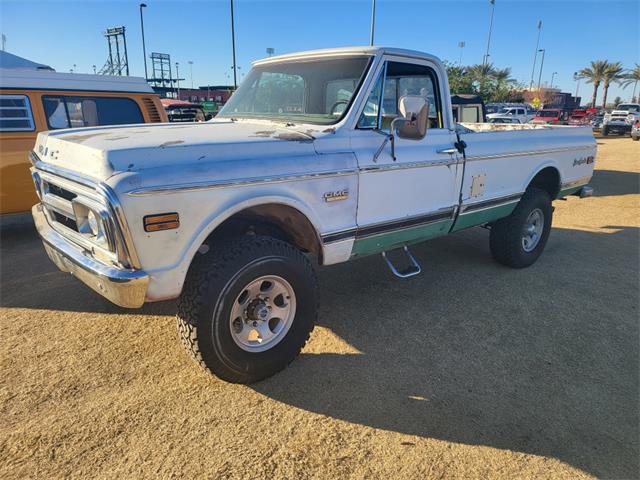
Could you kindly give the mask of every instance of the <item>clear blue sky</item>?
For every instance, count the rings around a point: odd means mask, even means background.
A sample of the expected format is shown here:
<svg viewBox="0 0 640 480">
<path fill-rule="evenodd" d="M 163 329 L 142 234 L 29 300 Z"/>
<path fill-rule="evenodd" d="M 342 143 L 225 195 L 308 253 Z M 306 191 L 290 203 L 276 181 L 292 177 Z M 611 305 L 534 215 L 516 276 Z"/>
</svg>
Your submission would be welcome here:
<svg viewBox="0 0 640 480">
<path fill-rule="evenodd" d="M 491 61 L 498 67 L 511 67 L 513 76 L 524 83 L 529 84 L 539 18 L 543 21 L 541 48 L 547 49 L 542 81 L 549 83 L 553 71 L 558 72 L 553 83 L 566 91 L 575 92 L 576 85 L 572 78 L 573 73 L 597 58 L 621 62 L 628 68 L 639 61 L 640 2 L 636 0 L 547 1 L 496 0 L 493 34 L 490 49 Z M 144 75 L 138 1 L 60 1 L 0 0 L 0 28 L 7 38 L 6 51 L 49 65 L 60 71 L 68 71 L 76 63 L 78 72 L 91 72 L 93 63 L 100 68 L 107 58 L 107 44 L 101 33 L 108 27 L 126 26 L 131 75 Z M 371 0 L 322 1 L 318 0 L 277 1 L 259 0 L 235 0 L 237 60 L 243 72 L 250 68 L 251 61 L 265 56 L 265 48 L 272 47 L 279 53 L 318 48 L 368 44 Z M 148 6 L 144 11 L 147 52 L 169 53 L 173 63 L 179 61 L 181 77 L 186 77 L 186 87 L 191 83 L 187 61 L 193 60 L 194 85 L 230 83 L 226 77 L 232 63 L 229 12 L 229 1 L 181 1 L 145 0 Z M 421 1 L 377 0 L 375 44 L 423 50 L 453 62 L 459 59 L 458 41 L 466 41 L 462 63 L 481 63 L 487 39 L 489 12 L 489 0 L 457 1 Z M 625 89 L 613 86 L 608 94 L 611 101 L 617 95 L 630 100 L 632 87 Z M 583 99 L 590 98 L 592 87 L 582 82 L 579 90 Z"/>
</svg>

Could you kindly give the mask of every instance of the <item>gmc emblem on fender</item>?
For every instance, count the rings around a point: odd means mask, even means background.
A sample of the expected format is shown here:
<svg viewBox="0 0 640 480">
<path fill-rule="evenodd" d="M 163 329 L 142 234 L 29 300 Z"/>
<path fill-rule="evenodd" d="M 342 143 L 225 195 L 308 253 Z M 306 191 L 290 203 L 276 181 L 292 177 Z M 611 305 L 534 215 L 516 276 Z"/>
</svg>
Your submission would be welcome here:
<svg viewBox="0 0 640 480">
<path fill-rule="evenodd" d="M 331 192 L 328 192 L 324 193 L 323 198 L 325 202 L 332 202 L 337 201 L 344 200 L 348 198 L 349 193 L 348 189 L 344 189 L 342 190 L 335 191 Z"/>
<path fill-rule="evenodd" d="M 574 167 L 579 165 L 588 164 L 592 164 L 594 161 L 594 156 L 586 156 L 588 157 L 583 157 L 576 159 L 574 159 L 573 164 Z"/>
</svg>

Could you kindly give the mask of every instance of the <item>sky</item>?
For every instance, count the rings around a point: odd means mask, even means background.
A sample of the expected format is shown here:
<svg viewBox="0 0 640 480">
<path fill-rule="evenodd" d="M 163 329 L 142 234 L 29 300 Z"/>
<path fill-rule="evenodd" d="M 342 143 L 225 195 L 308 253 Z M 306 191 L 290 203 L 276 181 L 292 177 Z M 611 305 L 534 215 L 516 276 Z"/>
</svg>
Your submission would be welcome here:
<svg viewBox="0 0 640 480">
<path fill-rule="evenodd" d="M 548 85 L 553 75 L 554 85 L 574 94 L 577 86 L 572 74 L 597 59 L 621 61 L 627 69 L 640 62 L 640 0 L 562 0 L 548 1 L 496 0 L 490 49 L 490 60 L 496 67 L 511 67 L 513 77 L 527 85 L 531 78 L 539 19 L 543 22 L 540 45 L 546 50 L 541 82 Z M 75 72 L 91 73 L 94 63 L 99 70 L 108 56 L 106 39 L 101 35 L 107 27 L 126 26 L 130 71 L 132 75 L 144 76 L 139 1 L 108 1 L 102 0 L 62 1 L 0 0 L 0 29 L 6 37 L 6 50 L 66 73 L 76 65 Z M 237 61 L 240 79 L 255 60 L 266 56 L 266 48 L 273 47 L 278 54 L 310 49 L 369 44 L 371 0 L 326 1 L 322 0 L 234 0 Z M 231 84 L 231 61 L 230 0 L 187 1 L 145 0 L 144 19 L 147 54 L 158 52 L 170 54 L 172 63 L 179 62 L 183 88 L 192 85 L 188 62 L 193 61 L 193 85 Z M 465 41 L 462 64 L 482 63 L 489 27 L 490 5 L 488 0 L 448 1 L 414 0 L 376 0 L 375 44 L 424 51 L 454 63 L 460 60 L 459 42 Z M 607 98 L 610 102 L 617 96 L 630 101 L 633 85 L 624 89 L 613 85 Z M 578 91 L 584 102 L 590 99 L 593 87 L 582 80 Z M 537 84 L 540 62 L 539 56 L 534 79 Z"/>
</svg>

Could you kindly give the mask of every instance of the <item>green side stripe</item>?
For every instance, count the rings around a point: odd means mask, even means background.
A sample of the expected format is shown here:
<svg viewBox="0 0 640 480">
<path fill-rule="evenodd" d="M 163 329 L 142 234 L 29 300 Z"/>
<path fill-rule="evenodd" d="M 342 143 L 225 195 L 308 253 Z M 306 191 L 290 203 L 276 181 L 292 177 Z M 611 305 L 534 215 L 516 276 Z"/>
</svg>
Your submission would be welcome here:
<svg viewBox="0 0 640 480">
<path fill-rule="evenodd" d="M 557 194 L 559 198 L 567 196 L 572 194 L 575 193 L 581 189 L 584 185 L 580 185 L 580 186 L 573 187 L 562 190 Z"/>
<path fill-rule="evenodd" d="M 393 249 L 405 245 L 418 242 L 439 236 L 446 235 L 449 231 L 453 222 L 450 218 L 425 225 L 420 225 L 400 230 L 355 240 L 351 254 L 352 256 L 362 256 Z"/>
<path fill-rule="evenodd" d="M 459 215 L 457 220 L 454 225 L 452 231 L 457 231 L 466 228 L 483 224 L 503 218 L 511 214 L 517 205 L 517 201 L 510 204 L 498 206 L 478 211 L 472 211 L 468 213 L 463 213 Z"/>
</svg>

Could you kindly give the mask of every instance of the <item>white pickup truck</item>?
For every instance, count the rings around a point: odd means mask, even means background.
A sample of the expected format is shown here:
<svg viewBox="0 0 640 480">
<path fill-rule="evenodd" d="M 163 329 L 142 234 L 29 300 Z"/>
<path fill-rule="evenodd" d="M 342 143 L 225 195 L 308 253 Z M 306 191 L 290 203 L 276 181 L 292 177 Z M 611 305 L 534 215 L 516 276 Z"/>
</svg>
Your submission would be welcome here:
<svg viewBox="0 0 640 480">
<path fill-rule="evenodd" d="M 125 307 L 139 307 L 144 303 L 178 298 L 177 320 L 181 339 L 195 360 L 226 381 L 247 383 L 262 379 L 284 368 L 302 349 L 317 318 L 317 287 L 311 256 L 321 265 L 329 265 L 380 252 L 396 276 L 409 277 L 421 269 L 406 246 L 474 226 L 488 226 L 490 252 L 499 263 L 516 268 L 527 267 L 539 259 L 551 230 L 553 200 L 570 195 L 589 196 L 596 148 L 591 128 L 517 125 L 454 124 L 446 70 L 437 58 L 420 52 L 389 48 L 357 47 L 305 52 L 259 60 L 217 117 L 205 123 L 86 128 L 40 133 L 32 158 L 32 174 L 41 203 L 33 207 L 34 220 L 48 255 L 61 270 L 69 272 L 112 302 Z M 397 267 L 398 256 L 408 268 Z"/>
<path fill-rule="evenodd" d="M 500 119 L 505 119 L 511 121 L 508 123 L 517 123 L 524 124 L 529 122 L 534 116 L 528 113 L 527 109 L 523 106 L 514 107 L 505 107 L 499 112 L 486 115 L 487 119 L 493 120 Z"/>
</svg>

